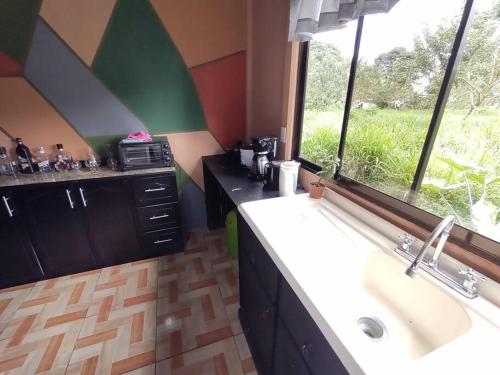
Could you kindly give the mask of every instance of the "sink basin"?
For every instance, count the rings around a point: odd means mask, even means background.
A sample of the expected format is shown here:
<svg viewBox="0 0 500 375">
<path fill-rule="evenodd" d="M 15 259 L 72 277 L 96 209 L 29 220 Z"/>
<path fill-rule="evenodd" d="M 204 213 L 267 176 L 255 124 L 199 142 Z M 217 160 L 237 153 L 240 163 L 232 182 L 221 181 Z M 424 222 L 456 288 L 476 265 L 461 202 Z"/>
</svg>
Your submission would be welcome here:
<svg viewBox="0 0 500 375">
<path fill-rule="evenodd" d="M 446 344 L 470 330 L 472 323 L 470 317 L 461 305 L 454 299 L 420 275 L 414 278 L 407 277 L 404 272 L 406 265 L 400 261 L 384 253 L 378 252 L 371 252 L 366 257 L 361 270 L 361 276 L 362 291 L 369 300 L 376 305 L 374 315 L 384 323 L 387 328 L 387 338 L 386 343 L 409 359 L 414 359 L 425 355 Z"/>
</svg>

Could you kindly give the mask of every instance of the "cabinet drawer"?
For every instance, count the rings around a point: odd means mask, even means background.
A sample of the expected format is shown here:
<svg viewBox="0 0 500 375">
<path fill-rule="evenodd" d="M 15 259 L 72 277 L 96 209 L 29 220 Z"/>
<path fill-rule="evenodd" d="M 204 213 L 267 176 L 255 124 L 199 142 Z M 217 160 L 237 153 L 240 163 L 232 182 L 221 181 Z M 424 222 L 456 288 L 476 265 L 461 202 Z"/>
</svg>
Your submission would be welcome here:
<svg viewBox="0 0 500 375">
<path fill-rule="evenodd" d="M 177 201 L 177 191 L 175 175 L 165 175 L 160 177 L 154 177 L 138 178 L 133 181 L 133 188 L 136 200 L 139 202 L 148 202 L 158 200 L 162 200 L 168 202 L 173 202 Z"/>
<path fill-rule="evenodd" d="M 142 230 L 149 230 L 154 228 L 170 226 L 179 226 L 178 217 L 178 211 L 177 204 L 160 204 L 158 205 L 142 207 L 138 208 L 138 214 Z"/>
<path fill-rule="evenodd" d="M 277 304 L 277 295 L 279 272 L 276 266 L 249 226 L 241 216 L 238 216 L 238 235 L 239 251 L 241 260 L 245 260 L 251 264 L 263 289 L 273 303 Z"/>
<path fill-rule="evenodd" d="M 152 231 L 144 233 L 143 238 L 146 255 L 151 257 L 163 255 L 176 252 L 182 250 L 182 233 L 180 228 L 174 228 L 170 229 L 165 229 Z"/>
<path fill-rule="evenodd" d="M 312 375 L 348 374 L 348 373 L 314 321 L 284 278 L 283 277 L 280 284 L 279 315 L 281 320 L 285 325 L 302 357 L 308 366 Z"/>
<path fill-rule="evenodd" d="M 287 330 L 281 321 L 278 320 L 276 339 L 276 344 L 274 362 L 274 368 L 273 375 L 311 375 L 300 353 L 296 347 Z"/>
</svg>

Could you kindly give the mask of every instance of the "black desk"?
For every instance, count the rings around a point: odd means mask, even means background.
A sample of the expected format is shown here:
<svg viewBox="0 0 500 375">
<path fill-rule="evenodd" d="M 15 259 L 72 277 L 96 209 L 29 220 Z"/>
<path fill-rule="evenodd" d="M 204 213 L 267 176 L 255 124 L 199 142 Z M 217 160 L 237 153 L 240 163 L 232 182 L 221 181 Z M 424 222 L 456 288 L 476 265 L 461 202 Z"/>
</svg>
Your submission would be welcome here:
<svg viewBox="0 0 500 375">
<path fill-rule="evenodd" d="M 248 169 L 231 164 L 228 160 L 225 155 L 202 156 L 205 191 L 205 195 L 208 229 L 214 229 L 224 226 L 225 217 L 230 210 L 239 205 L 246 202 L 277 197 L 279 196 L 278 191 L 267 191 L 263 190 L 263 182 L 252 181 L 248 177 Z"/>
</svg>

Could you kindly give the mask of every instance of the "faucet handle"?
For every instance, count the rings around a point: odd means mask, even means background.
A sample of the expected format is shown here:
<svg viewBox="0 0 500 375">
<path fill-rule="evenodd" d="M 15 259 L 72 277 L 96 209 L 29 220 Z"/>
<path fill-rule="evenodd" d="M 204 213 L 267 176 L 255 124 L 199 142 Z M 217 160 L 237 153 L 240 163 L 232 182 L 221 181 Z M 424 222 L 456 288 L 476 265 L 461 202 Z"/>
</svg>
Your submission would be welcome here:
<svg viewBox="0 0 500 375">
<path fill-rule="evenodd" d="M 475 291 L 475 284 L 478 282 L 487 280 L 487 277 L 480 273 L 469 267 L 468 268 L 467 270 L 459 270 L 459 274 L 465 275 L 465 278 L 463 282 L 464 287 L 469 290 L 474 291 Z"/>
<path fill-rule="evenodd" d="M 401 249 L 407 252 L 410 250 L 411 246 L 416 240 L 417 239 L 413 237 L 407 233 L 405 233 L 401 235 L 400 234 L 399 238 L 402 239 L 402 243 L 400 246 Z"/>
</svg>

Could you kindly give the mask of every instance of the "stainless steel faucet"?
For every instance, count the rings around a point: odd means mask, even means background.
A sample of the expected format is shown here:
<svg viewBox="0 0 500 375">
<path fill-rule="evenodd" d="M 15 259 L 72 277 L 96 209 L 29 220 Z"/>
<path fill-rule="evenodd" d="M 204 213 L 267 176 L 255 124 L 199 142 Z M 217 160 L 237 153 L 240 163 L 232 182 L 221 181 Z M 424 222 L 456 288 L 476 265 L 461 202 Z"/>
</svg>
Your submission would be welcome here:
<svg viewBox="0 0 500 375">
<path fill-rule="evenodd" d="M 432 259 L 428 263 L 429 267 L 435 268 L 437 267 L 437 263 L 442 252 L 444 245 L 448 238 L 452 228 L 454 224 L 455 217 L 453 215 L 449 215 L 442 220 L 435 228 L 429 237 L 423 245 L 417 255 L 415 259 L 406 271 L 406 275 L 411 277 L 415 277 L 416 273 L 419 268 L 426 253 L 439 235 L 440 238 L 434 252 Z"/>
<path fill-rule="evenodd" d="M 452 272 L 443 270 L 437 265 L 444 246 L 448 238 L 454 223 L 454 216 L 448 216 L 440 222 L 417 253 L 417 249 L 412 246 L 416 239 L 405 233 L 400 238 L 404 241 L 393 250 L 406 259 L 412 262 L 406 271 L 406 274 L 411 277 L 415 277 L 416 271 L 420 268 L 462 295 L 468 298 L 475 298 L 478 294 L 478 290 L 476 284 L 487 279 L 485 276 L 470 268 L 464 270 L 460 269 L 456 274 Z M 424 259 L 427 251 L 439 236 L 440 237 L 431 260 Z"/>
</svg>

